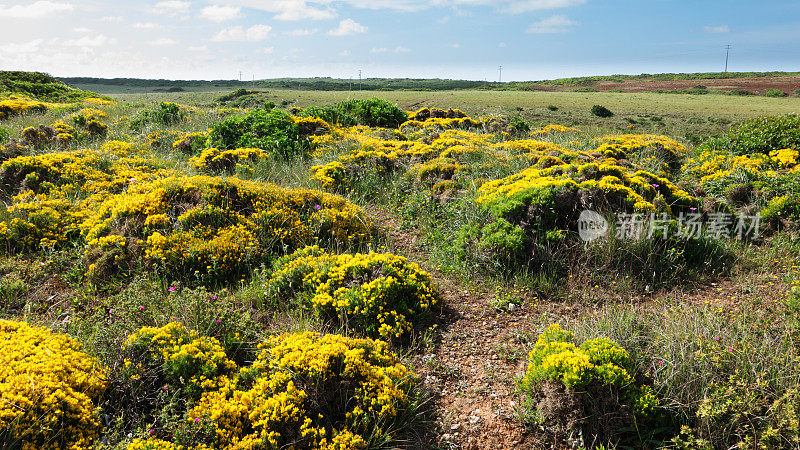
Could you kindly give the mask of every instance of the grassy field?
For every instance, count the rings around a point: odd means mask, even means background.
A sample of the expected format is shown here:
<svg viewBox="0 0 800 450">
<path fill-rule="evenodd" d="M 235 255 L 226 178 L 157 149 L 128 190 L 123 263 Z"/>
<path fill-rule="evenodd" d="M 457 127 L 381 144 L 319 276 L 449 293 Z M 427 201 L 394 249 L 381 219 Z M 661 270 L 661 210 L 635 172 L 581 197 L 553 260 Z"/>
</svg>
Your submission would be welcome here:
<svg viewBox="0 0 800 450">
<path fill-rule="evenodd" d="M 223 91 L 114 94 L 115 103 L 60 105 L 40 114 L 17 115 L 0 123 L 17 144 L 0 140 L 3 209 L 0 220 L 0 394 L 31 403 L 27 410 L 0 404 L 0 447 L 18 448 L 24 444 L 137 449 L 176 444 L 226 448 L 241 440 L 320 449 L 334 436 L 347 448 L 728 448 L 796 448 L 800 439 L 800 337 L 800 138 L 799 99 L 708 95 L 485 91 L 381 92 L 267 91 L 275 109 L 235 109 L 216 101 Z M 722 236 L 708 237 L 712 217 L 763 215 L 759 238 L 735 239 L 734 222 L 716 230 Z M 620 213 L 666 220 L 665 228 L 637 239 L 615 234 Z M 579 236 L 579 212 L 596 209 L 611 224 L 606 238 L 586 244 Z M 693 213 L 705 220 L 704 236 L 685 235 L 684 219 Z M 34 374 L 45 388 L 29 390 L 20 373 Z M 590 112 L 593 105 L 603 105 L 615 115 L 603 119 Z M 60 416 L 57 395 L 78 414 Z M 404 111 L 444 108 L 409 118 Z M 47 425 L 56 416 L 64 426 Z"/>
<path fill-rule="evenodd" d="M 668 135 L 682 140 L 719 133 L 726 124 L 760 116 L 800 112 L 800 97 L 775 98 L 748 96 L 734 96 L 637 93 L 522 92 L 514 91 L 383 92 L 379 91 L 328 92 L 320 91 L 271 90 L 265 92 L 279 105 L 287 101 L 287 107 L 303 108 L 334 103 L 348 99 L 366 99 L 376 97 L 388 100 L 409 111 L 427 107 L 458 108 L 475 117 L 493 114 L 519 116 L 534 125 L 554 123 L 602 130 L 630 130 Z M 114 95 L 123 103 L 170 101 L 191 104 L 211 105 L 215 98 L 230 91 L 207 92 L 130 94 Z M 614 117 L 603 119 L 594 116 L 589 112 L 594 105 L 605 106 L 615 113 Z M 556 107 L 555 112 L 547 107 Z"/>
</svg>

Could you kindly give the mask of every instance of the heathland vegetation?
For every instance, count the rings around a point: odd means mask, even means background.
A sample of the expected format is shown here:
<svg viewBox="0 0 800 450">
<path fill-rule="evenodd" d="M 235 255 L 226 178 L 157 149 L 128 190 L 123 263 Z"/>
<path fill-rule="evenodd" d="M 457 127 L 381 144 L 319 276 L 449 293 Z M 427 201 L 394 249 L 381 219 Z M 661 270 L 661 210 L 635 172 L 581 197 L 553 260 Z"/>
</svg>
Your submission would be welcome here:
<svg viewBox="0 0 800 450">
<path fill-rule="evenodd" d="M 413 92 L 304 92 L 236 85 L 214 90 L 105 97 L 71 88 L 41 74 L 5 73 L 0 103 L 0 174 L 4 207 L 0 210 L 0 441 L 3 448 L 540 448 L 545 446 L 667 448 L 796 448 L 800 442 L 800 243 L 800 119 L 795 98 L 568 92 Z"/>
</svg>

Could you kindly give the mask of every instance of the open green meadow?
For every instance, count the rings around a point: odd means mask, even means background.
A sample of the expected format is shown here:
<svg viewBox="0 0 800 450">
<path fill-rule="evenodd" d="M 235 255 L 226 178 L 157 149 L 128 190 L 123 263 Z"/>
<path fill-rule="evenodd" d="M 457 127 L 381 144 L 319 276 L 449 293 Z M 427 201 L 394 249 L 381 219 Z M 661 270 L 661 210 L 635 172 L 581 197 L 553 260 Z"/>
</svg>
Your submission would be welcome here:
<svg viewBox="0 0 800 450">
<path fill-rule="evenodd" d="M 25 78 L 0 95 L 0 176 L 4 208 L 0 208 L 0 448 L 206 449 L 221 448 L 373 449 L 384 448 L 798 448 L 800 440 L 800 118 L 800 98 L 685 94 L 459 90 L 447 91 L 305 91 L 273 89 L 122 93 L 84 84 L 106 95 L 73 90 L 49 78 Z"/>
</svg>

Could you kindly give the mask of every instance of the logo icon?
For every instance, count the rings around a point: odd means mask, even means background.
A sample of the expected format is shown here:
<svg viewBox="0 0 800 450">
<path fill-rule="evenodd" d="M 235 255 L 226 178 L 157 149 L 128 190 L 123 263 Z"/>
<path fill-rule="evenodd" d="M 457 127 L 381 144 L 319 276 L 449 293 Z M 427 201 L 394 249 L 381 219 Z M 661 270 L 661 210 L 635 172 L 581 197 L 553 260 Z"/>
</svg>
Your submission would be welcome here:
<svg viewBox="0 0 800 450">
<path fill-rule="evenodd" d="M 606 219 L 597 212 L 590 210 L 585 210 L 581 212 L 578 221 L 578 230 L 580 238 L 585 242 L 591 242 L 606 235 L 608 231 L 609 225 Z"/>
</svg>

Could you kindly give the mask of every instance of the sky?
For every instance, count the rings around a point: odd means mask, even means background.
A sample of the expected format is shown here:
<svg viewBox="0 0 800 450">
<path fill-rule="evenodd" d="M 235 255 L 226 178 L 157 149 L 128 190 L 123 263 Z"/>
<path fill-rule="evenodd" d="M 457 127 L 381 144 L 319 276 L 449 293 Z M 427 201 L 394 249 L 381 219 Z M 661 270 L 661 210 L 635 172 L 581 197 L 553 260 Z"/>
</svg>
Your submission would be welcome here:
<svg viewBox="0 0 800 450">
<path fill-rule="evenodd" d="M 120 77 L 182 79 L 260 79 L 286 77 L 329 77 L 340 78 L 377 77 L 444 78 L 498 81 L 521 81 L 592 75 L 723 71 L 727 45 L 731 45 L 728 71 L 800 71 L 800 0 L 702 0 L 207 0 L 121 1 L 72 0 L 0 1 L 0 70 L 37 70 L 60 76 Z"/>
</svg>

